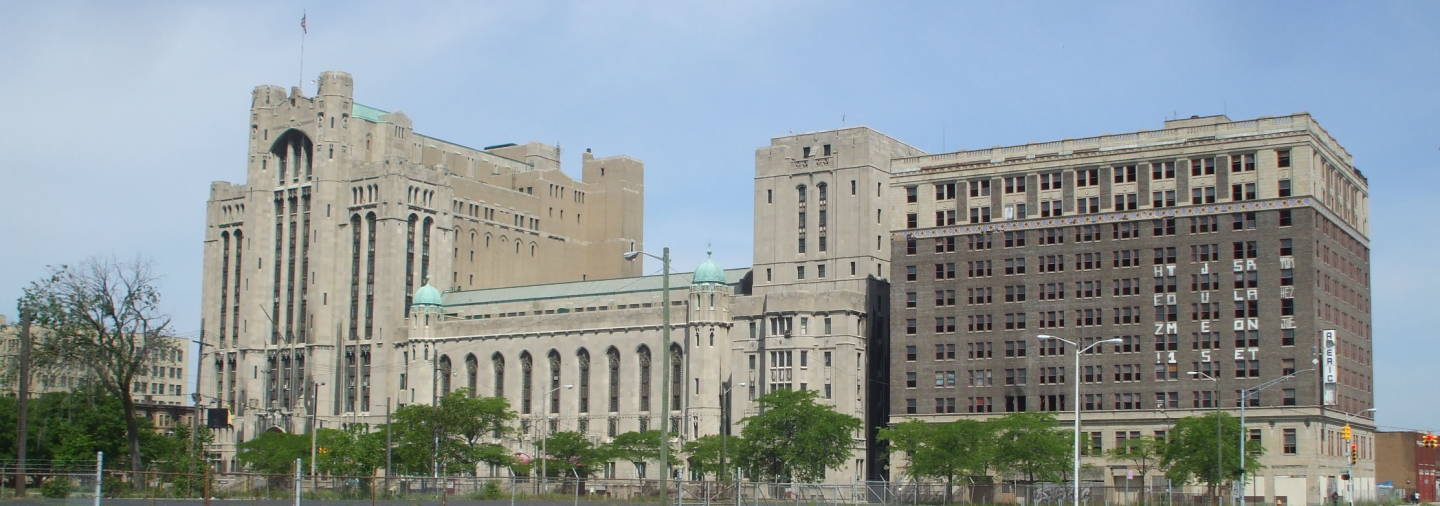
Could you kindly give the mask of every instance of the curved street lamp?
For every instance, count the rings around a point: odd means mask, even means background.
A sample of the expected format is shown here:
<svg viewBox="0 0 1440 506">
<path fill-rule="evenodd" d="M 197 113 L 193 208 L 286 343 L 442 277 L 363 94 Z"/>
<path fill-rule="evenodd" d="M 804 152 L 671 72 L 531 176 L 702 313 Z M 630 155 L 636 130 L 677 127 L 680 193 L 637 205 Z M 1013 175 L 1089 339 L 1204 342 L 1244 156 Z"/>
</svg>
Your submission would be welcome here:
<svg viewBox="0 0 1440 506">
<path fill-rule="evenodd" d="M 1074 506 L 1080 506 L 1080 427 L 1081 414 L 1080 387 L 1080 356 L 1096 346 L 1108 343 L 1119 343 L 1123 341 L 1119 338 L 1115 338 L 1096 341 L 1082 348 L 1076 342 L 1052 335 L 1041 334 L 1036 337 L 1041 340 L 1057 340 L 1068 344 L 1076 350 L 1074 361 L 1075 365 L 1072 374 L 1074 378 L 1074 412 L 1072 477 L 1073 499 Z"/>
<path fill-rule="evenodd" d="M 634 260 L 643 255 L 662 261 L 662 314 L 661 345 L 659 351 L 661 355 L 661 408 L 662 416 L 660 432 L 661 442 L 659 455 L 661 468 L 659 501 L 662 505 L 667 503 L 668 482 L 670 472 L 669 459 L 669 438 L 670 418 L 669 395 L 670 377 L 670 296 L 670 249 L 666 246 L 662 251 L 662 255 L 658 256 L 638 250 L 625 252 L 622 256 L 627 260 Z"/>
</svg>

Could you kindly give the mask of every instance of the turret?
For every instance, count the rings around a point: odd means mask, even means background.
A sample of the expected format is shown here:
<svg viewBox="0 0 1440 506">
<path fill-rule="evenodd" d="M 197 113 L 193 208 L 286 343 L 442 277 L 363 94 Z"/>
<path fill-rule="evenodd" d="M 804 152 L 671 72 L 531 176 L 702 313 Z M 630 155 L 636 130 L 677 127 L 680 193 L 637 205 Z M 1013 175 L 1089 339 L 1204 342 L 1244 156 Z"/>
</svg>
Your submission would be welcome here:
<svg viewBox="0 0 1440 506">
<path fill-rule="evenodd" d="M 340 71 L 327 71 L 321 73 L 318 83 L 318 88 L 317 95 L 321 97 L 338 97 L 348 99 L 353 97 L 353 80 L 350 74 Z"/>
</svg>

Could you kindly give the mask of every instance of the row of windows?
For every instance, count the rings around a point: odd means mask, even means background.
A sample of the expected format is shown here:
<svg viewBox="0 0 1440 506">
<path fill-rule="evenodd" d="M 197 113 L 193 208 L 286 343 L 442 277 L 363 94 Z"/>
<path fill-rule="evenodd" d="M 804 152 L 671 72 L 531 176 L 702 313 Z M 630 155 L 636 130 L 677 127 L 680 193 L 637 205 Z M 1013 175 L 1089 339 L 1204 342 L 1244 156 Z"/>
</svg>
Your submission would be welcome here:
<svg viewBox="0 0 1440 506">
<path fill-rule="evenodd" d="M 1182 407 L 1181 392 L 1154 392 L 1148 403 L 1145 394 L 1137 392 L 1115 392 L 1108 394 L 1083 394 L 1080 408 L 1085 411 L 1125 410 L 1178 409 Z M 1030 400 L 1034 399 L 1038 411 L 1067 411 L 1067 396 L 1063 394 L 1043 394 L 1031 396 L 1017 394 L 1000 396 L 1000 412 L 1021 412 L 1030 411 Z M 997 411 L 996 397 L 980 395 L 967 397 L 966 413 L 988 413 Z M 1211 408 L 1218 407 L 1215 391 L 1189 391 L 1189 408 Z M 934 413 L 956 413 L 955 397 L 935 397 Z M 1295 429 L 1284 429 L 1285 444 L 1282 450 L 1284 454 L 1293 454 L 1297 452 Z M 1295 389 L 1282 389 L 1279 406 L 1297 405 L 1297 398 Z M 919 414 L 919 403 L 917 398 L 909 397 L 904 400 L 906 414 Z M 1251 393 L 1247 407 L 1262 406 L 1261 397 Z M 1089 444 L 1092 451 L 1100 443 L 1090 440 Z M 1252 429 L 1252 440 L 1254 435 L 1260 429 Z M 1236 395 L 1238 407 L 1239 390 Z"/>
<path fill-rule="evenodd" d="M 1133 335 L 1113 336 L 1121 342 L 1109 345 L 1109 352 L 1116 354 L 1132 354 L 1152 350 L 1166 354 L 1157 356 L 1157 360 L 1167 360 L 1170 356 L 1169 352 L 1181 349 L 1182 343 L 1179 334 L 1164 334 L 1154 336 L 1150 347 L 1143 342 L 1152 337 Z M 1213 331 L 1191 333 L 1188 340 L 1190 350 L 1217 350 L 1221 348 L 1221 333 Z M 994 343 L 986 341 L 966 342 L 966 360 L 990 359 L 995 357 Z M 1030 341 L 1024 339 L 1004 340 L 1001 358 L 1026 358 L 1031 348 Z M 1236 348 L 1255 348 L 1261 346 L 1260 332 L 1253 330 L 1233 330 L 1233 343 Z M 1033 348 L 1039 357 L 1065 355 L 1065 345 L 1058 340 L 1037 341 Z M 956 343 L 936 343 L 935 348 L 935 361 L 956 360 Z M 1098 355 L 1106 353 L 1107 344 L 1091 345 L 1103 337 L 1088 337 L 1081 340 L 1082 346 L 1090 346 L 1087 355 Z M 1295 347 L 1295 332 L 1293 328 L 1280 331 L 1279 345 L 1283 347 Z M 919 359 L 919 346 L 907 343 L 904 347 L 904 361 L 915 362 Z M 1293 359 L 1281 359 L 1283 373 L 1293 372 L 1295 364 Z"/>
<path fill-rule="evenodd" d="M 957 184 L 966 184 L 969 188 L 969 197 L 981 197 L 990 196 L 992 179 L 986 178 L 961 182 L 949 181 L 933 183 L 935 190 L 935 200 L 950 200 L 955 198 Z M 1178 161 L 1188 166 L 1190 175 L 1195 177 L 1215 175 L 1218 156 L 1214 155 Z M 1035 173 L 1039 191 L 1064 190 L 1065 170 Z M 1176 178 L 1177 160 L 1149 161 L 1149 175 L 1151 180 L 1167 180 Z M 1100 169 L 1096 167 L 1085 167 L 1071 170 L 1076 188 L 1100 186 Z M 1140 172 L 1136 163 L 1110 166 L 1113 182 L 1117 184 L 1136 183 Z M 1229 167 L 1231 173 L 1255 172 L 1256 168 L 1254 152 L 1229 155 Z M 1003 193 L 1007 195 L 1027 193 L 1027 175 L 1001 176 Z M 1291 153 L 1289 148 L 1275 150 L 1278 169 L 1291 167 Z M 913 203 L 918 201 L 918 185 L 906 186 L 907 202 Z"/>
<path fill-rule="evenodd" d="M 577 365 L 575 380 L 563 381 L 562 357 L 558 351 L 550 350 L 546 356 L 549 367 L 543 391 L 548 393 L 546 401 L 548 413 L 559 413 L 561 392 L 563 384 L 572 384 L 577 396 L 577 408 L 580 413 L 591 412 L 591 358 L 587 349 L 581 348 L 574 354 Z M 635 351 L 638 365 L 637 399 L 639 411 L 651 411 L 652 394 L 652 359 L 649 347 L 641 344 Z M 620 411 L 621 352 L 613 346 L 606 350 L 607 379 L 606 406 L 609 412 Z M 520 414 L 530 414 L 533 409 L 532 402 L 535 396 L 534 358 L 527 350 L 519 354 L 520 374 Z M 678 345 L 671 345 L 671 410 L 680 410 L 684 390 L 683 352 Z M 496 352 L 491 355 L 492 397 L 505 397 L 506 358 L 502 353 Z M 434 365 L 442 396 L 451 392 L 452 361 L 448 355 L 440 355 Z M 473 353 L 465 357 L 465 382 L 471 396 L 476 395 L 479 370 L 479 361 Z M 693 394 L 700 394 L 702 385 L 697 377 Z M 400 389 L 407 389 L 406 378 L 403 373 L 400 377 Z M 428 360 L 430 351 L 426 350 L 424 359 Z M 410 353 L 405 351 L 406 361 L 410 359 Z"/>
<path fill-rule="evenodd" d="M 1103 225 L 1085 225 L 1051 228 L 1035 230 L 1037 245 L 1064 245 L 1067 239 L 1075 243 L 1097 242 L 1105 239 L 1104 229 L 1109 228 L 1111 240 L 1140 238 L 1143 222 L 1133 221 L 1111 224 L 1107 227 Z M 1030 231 L 1017 231 L 976 233 L 964 236 L 968 251 L 990 250 L 998 244 L 1004 248 L 1022 248 L 1029 245 Z M 1185 218 L 1190 234 L 1203 234 L 1221 232 L 1219 215 L 1208 215 Z M 1150 237 L 1167 237 L 1177 235 L 1179 218 L 1168 217 L 1149 220 Z M 1232 213 L 1228 219 L 1230 230 L 1236 231 L 1256 230 L 1258 223 L 1257 212 Z M 934 253 L 946 253 L 958 251 L 956 235 L 932 239 Z M 1277 211 L 1277 226 L 1284 227 L 1293 226 L 1293 212 L 1287 208 Z M 919 239 L 913 238 L 905 239 L 905 255 L 915 255 L 920 251 Z"/>
</svg>

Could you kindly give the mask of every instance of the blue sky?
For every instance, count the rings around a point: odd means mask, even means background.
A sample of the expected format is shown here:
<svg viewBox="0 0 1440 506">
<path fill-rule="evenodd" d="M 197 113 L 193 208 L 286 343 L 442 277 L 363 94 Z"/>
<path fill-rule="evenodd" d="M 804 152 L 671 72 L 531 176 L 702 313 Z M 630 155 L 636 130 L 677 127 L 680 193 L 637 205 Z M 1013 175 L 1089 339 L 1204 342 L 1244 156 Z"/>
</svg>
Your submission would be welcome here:
<svg viewBox="0 0 1440 506">
<path fill-rule="evenodd" d="M 583 149 L 634 156 L 647 162 L 646 240 L 651 247 L 672 246 L 678 268 L 699 264 L 708 241 L 726 267 L 750 265 L 753 150 L 779 135 L 864 123 L 932 153 L 1157 128 L 1167 117 L 1224 113 L 1235 119 L 1309 111 L 1350 151 L 1371 182 L 1376 398 L 1382 427 L 1440 429 L 1440 403 L 1434 396 L 1437 332 L 1422 319 L 1440 273 L 1434 258 L 1437 228 L 1424 205 L 1440 191 L 1440 85 L 1440 2 L 870 2 L 616 2 L 233 3 L 7 2 L 0 7 L 0 96 L 5 96 L 0 221 L 0 314 L 11 315 L 20 289 L 47 265 L 101 255 L 150 256 L 161 271 L 167 306 L 182 333 L 198 330 L 203 211 L 210 181 L 243 179 L 249 90 L 258 84 L 294 85 L 303 79 L 307 95 L 321 70 L 343 70 L 354 74 L 358 102 L 407 113 L 422 133 L 473 146 L 533 140 L 562 145 L 571 174 Z M 303 8 L 310 22 L 301 77 L 298 22 Z"/>
</svg>

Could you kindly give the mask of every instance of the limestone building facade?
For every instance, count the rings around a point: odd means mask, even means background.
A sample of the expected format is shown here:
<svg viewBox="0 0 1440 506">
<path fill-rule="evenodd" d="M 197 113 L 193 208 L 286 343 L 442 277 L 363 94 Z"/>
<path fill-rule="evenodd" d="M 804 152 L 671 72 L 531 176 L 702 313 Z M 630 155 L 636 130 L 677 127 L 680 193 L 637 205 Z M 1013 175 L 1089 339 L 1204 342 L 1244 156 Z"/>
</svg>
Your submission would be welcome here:
<svg viewBox="0 0 1440 506">
<path fill-rule="evenodd" d="M 1292 372 L 1297 377 L 1247 397 L 1247 430 L 1266 448 L 1263 471 L 1246 486 L 1246 496 L 1291 504 L 1315 504 L 1334 491 L 1348 498 L 1351 488 L 1340 477 L 1352 473 L 1359 500 L 1369 500 L 1374 483 L 1373 382 L 1370 308 L 1368 184 L 1349 153 L 1308 114 L 1237 121 L 1218 116 L 1169 121 L 1159 130 L 905 158 L 892 161 L 894 198 L 890 394 L 890 420 L 985 418 L 1021 411 L 1050 411 L 1068 424 L 1077 402 L 1082 410 L 1085 463 L 1095 465 L 1082 479 L 1114 486 L 1126 485 L 1126 467 L 1100 453 L 1139 435 L 1162 437 L 1176 418 L 1222 410 L 1236 414 L 1241 392 Z M 1039 334 L 1059 336 L 1084 345 L 1111 338 L 1122 342 L 1097 346 L 1072 370 L 1075 350 Z M 1341 426 L 1353 424 L 1358 463 L 1352 470 Z M 1075 380 L 1082 383 L 1081 399 L 1070 398 Z"/>
<path fill-rule="evenodd" d="M 560 170 L 560 149 L 539 143 L 495 145 L 480 150 L 417 133 L 405 113 L 385 111 L 354 102 L 352 77 L 342 72 L 324 72 L 315 97 L 264 85 L 253 90 L 244 184 L 213 182 L 207 207 L 203 299 L 204 350 L 200 363 L 200 391 L 210 406 L 228 409 L 235 419 L 231 433 L 219 434 L 221 452 L 265 430 L 303 431 L 311 409 L 320 417 L 373 423 L 382 418 L 386 399 L 399 400 L 400 345 L 408 336 L 411 295 L 426 282 L 452 290 L 636 275 L 640 267 L 621 258 L 623 252 L 642 247 L 643 163 L 630 157 L 582 155 L 581 180 L 573 180 Z"/>
</svg>

